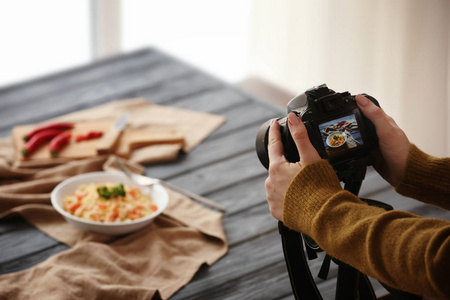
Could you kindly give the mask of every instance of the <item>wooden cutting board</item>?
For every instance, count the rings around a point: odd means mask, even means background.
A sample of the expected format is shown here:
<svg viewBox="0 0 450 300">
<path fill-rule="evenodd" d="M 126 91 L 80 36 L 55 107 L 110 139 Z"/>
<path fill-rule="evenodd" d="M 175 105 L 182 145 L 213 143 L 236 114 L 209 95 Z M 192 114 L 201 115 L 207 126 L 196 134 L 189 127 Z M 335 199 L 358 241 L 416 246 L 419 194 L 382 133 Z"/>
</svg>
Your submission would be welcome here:
<svg viewBox="0 0 450 300">
<path fill-rule="evenodd" d="M 101 131 L 105 135 L 113 124 L 114 120 L 103 120 L 101 121 L 95 121 L 74 123 L 74 128 L 70 130 L 72 137 L 69 143 L 59 151 L 57 159 L 51 157 L 48 147 L 50 143 L 45 143 L 26 157 L 21 154 L 25 143 L 22 137 L 34 129 L 39 125 L 23 125 L 14 127 L 12 133 L 12 137 L 16 153 L 16 161 L 42 161 L 45 165 L 53 160 L 70 159 L 80 159 L 90 157 L 97 156 L 97 151 L 96 147 L 101 139 L 95 139 L 78 142 L 74 139 L 80 134 L 84 135 L 92 131 Z M 118 141 L 114 154 L 128 158 L 133 150 L 143 147 L 155 144 L 172 143 L 184 144 L 184 136 L 180 131 L 174 128 L 127 128 L 123 132 Z"/>
</svg>

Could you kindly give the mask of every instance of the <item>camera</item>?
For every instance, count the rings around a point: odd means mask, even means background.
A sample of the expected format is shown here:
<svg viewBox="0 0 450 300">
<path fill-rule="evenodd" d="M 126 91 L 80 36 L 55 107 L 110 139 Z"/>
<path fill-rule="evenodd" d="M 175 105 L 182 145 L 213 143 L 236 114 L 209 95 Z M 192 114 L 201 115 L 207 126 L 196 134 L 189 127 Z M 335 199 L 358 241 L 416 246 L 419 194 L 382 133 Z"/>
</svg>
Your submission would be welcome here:
<svg viewBox="0 0 450 300">
<path fill-rule="evenodd" d="M 363 115 L 356 103 L 355 96 L 347 92 L 338 93 L 328 88 L 326 83 L 312 88 L 293 98 L 287 105 L 287 113 L 293 112 L 305 123 L 311 143 L 323 159 L 327 159 L 336 170 L 341 168 L 345 169 L 349 162 L 358 161 L 364 161 L 367 166 L 371 164 L 369 152 L 378 147 L 378 139 L 373 123 Z M 284 153 L 288 161 L 295 162 L 300 160 L 298 151 L 290 133 L 286 116 L 277 119 L 280 125 L 281 137 L 284 149 Z M 256 137 L 256 149 L 259 160 L 267 170 L 269 166 L 268 147 L 268 134 L 270 123 L 270 119 L 260 127 Z M 379 106 L 378 100 L 366 94 L 362 94 L 375 104 Z"/>
</svg>

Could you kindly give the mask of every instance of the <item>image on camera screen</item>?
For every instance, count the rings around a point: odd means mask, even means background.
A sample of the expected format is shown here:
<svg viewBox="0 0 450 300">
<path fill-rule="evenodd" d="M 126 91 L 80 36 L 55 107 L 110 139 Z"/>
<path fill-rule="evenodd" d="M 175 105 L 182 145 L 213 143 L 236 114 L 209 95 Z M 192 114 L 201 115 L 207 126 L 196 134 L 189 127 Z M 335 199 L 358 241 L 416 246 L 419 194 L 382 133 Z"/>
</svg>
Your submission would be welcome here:
<svg viewBox="0 0 450 300">
<path fill-rule="evenodd" d="M 318 125 L 328 157 L 332 158 L 342 154 L 345 154 L 348 150 L 357 148 L 363 145 L 361 134 L 356 118 L 355 114 L 352 114 L 325 122 Z"/>
</svg>

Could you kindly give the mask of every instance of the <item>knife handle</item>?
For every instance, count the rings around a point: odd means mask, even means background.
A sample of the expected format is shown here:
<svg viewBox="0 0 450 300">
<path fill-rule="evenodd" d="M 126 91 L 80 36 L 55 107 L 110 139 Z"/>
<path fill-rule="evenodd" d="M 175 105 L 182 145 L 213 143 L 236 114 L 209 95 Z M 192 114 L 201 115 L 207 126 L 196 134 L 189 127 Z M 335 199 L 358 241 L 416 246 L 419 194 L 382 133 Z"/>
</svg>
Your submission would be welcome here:
<svg viewBox="0 0 450 300">
<path fill-rule="evenodd" d="M 118 129 L 114 127 L 109 129 L 105 135 L 101 138 L 96 147 L 97 153 L 100 155 L 112 153 L 116 147 L 118 143 L 118 141 L 123 131 Z"/>
</svg>

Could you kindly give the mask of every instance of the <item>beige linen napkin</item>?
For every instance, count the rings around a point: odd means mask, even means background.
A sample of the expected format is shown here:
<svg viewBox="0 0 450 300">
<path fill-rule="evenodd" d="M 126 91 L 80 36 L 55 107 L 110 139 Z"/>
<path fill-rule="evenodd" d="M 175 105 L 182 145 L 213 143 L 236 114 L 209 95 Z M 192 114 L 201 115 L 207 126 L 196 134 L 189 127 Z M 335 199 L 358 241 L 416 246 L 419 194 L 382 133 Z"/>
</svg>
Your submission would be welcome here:
<svg viewBox="0 0 450 300">
<path fill-rule="evenodd" d="M 29 222 L 50 236 L 72 247 L 27 270 L 15 273 L 0 275 L 0 299 L 150 299 L 154 297 L 168 298 L 191 279 L 202 264 L 211 264 L 227 253 L 227 244 L 221 221 L 222 214 L 205 208 L 170 190 L 169 205 L 165 212 L 147 227 L 139 231 L 123 237 L 113 237 L 90 233 L 79 230 L 66 222 L 50 205 L 50 193 L 59 182 L 73 175 L 102 170 L 112 170 L 112 156 L 99 156 L 66 162 L 56 166 L 44 168 L 37 168 L 31 164 L 26 167 L 15 164 L 11 140 L 7 138 L 0 141 L 0 219 L 18 215 L 22 216 Z M 133 126 L 148 126 L 148 120 L 153 120 L 156 126 L 174 124 L 186 134 L 185 152 L 191 150 L 224 121 L 218 116 L 152 105 L 141 98 L 110 103 L 96 108 L 64 116 L 58 119 L 71 120 L 92 119 L 92 116 L 100 117 L 110 117 L 114 114 L 118 115 L 125 110 L 130 113 Z M 125 163 L 135 172 L 142 173 L 145 169 L 137 162 L 167 160 L 164 147 L 173 145 L 156 145 L 139 149 L 138 155 L 139 159 L 131 159 Z M 192 117 L 179 119 L 181 114 L 187 114 Z M 165 114 L 167 118 L 161 118 Z"/>
</svg>

